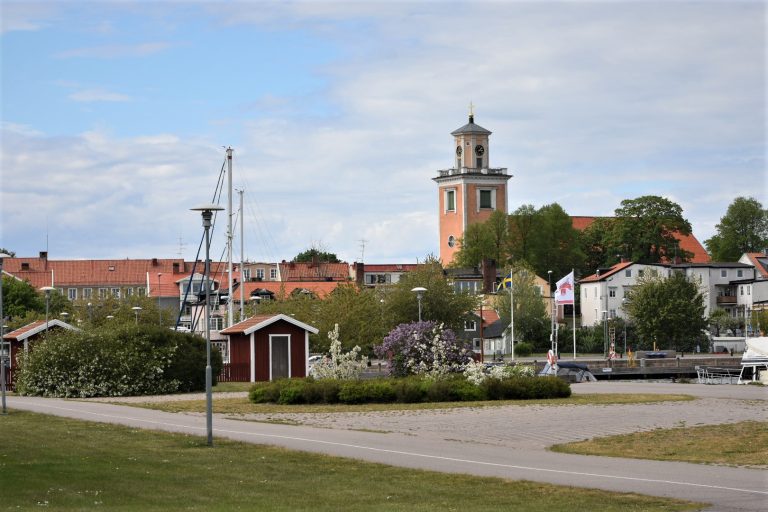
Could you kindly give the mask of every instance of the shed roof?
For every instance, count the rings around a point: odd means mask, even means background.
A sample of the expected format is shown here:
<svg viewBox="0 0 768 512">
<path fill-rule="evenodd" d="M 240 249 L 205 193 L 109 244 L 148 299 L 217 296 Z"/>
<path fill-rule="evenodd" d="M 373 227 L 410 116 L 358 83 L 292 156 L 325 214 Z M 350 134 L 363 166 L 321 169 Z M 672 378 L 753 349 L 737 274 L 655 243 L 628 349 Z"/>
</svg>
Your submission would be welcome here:
<svg viewBox="0 0 768 512">
<path fill-rule="evenodd" d="M 247 335 L 266 327 L 278 321 L 282 320 L 315 334 L 319 333 L 318 329 L 309 325 L 299 321 L 292 317 L 282 314 L 270 314 L 266 315 L 256 315 L 246 319 L 219 332 L 226 335 L 239 334 L 245 334 Z"/>
<path fill-rule="evenodd" d="M 23 341 L 45 330 L 46 326 L 46 320 L 39 320 L 26 325 L 8 333 L 3 336 L 3 339 L 10 341 Z M 49 329 L 55 327 L 71 330 L 79 330 L 78 328 L 62 321 L 57 319 L 53 319 L 48 322 Z"/>
</svg>

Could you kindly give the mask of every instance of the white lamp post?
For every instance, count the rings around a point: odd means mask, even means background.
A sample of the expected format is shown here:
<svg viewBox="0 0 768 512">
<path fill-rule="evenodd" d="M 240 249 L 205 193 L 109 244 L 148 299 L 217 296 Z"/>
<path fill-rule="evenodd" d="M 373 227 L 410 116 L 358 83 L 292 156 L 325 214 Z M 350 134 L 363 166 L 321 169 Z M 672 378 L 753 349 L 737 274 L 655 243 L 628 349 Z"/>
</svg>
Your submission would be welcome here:
<svg viewBox="0 0 768 512">
<path fill-rule="evenodd" d="M 3 262 L 5 258 L 10 257 L 10 255 L 0 251 L 0 384 L 2 399 L 2 415 L 7 415 L 6 398 L 6 365 L 8 365 L 10 361 L 10 346 L 6 355 L 6 352 L 4 338 L 4 317 L 2 296 L 2 272 Z"/>
<path fill-rule="evenodd" d="M 411 291 L 417 294 L 418 308 L 418 319 L 420 323 L 422 320 L 422 302 L 423 294 L 428 290 L 423 287 L 414 287 Z"/>
<path fill-rule="evenodd" d="M 45 293 L 46 303 L 46 321 L 45 330 L 47 335 L 48 330 L 49 314 L 49 310 L 50 294 L 56 288 L 49 286 L 45 286 L 39 289 Z"/>
<path fill-rule="evenodd" d="M 134 311 L 135 315 L 135 325 L 138 325 L 138 318 L 139 312 L 143 309 L 139 306 L 135 306 L 131 308 Z"/>
<path fill-rule="evenodd" d="M 210 242 L 209 232 L 214 211 L 220 211 L 224 209 L 217 205 L 212 204 L 208 204 L 193 208 L 191 210 L 201 212 L 205 237 L 205 277 L 204 281 L 205 291 L 205 327 L 206 349 L 206 410 L 207 444 L 213 446 L 212 425 L 212 379 L 211 356 L 210 325 L 210 285 L 209 281 L 210 275 L 210 262 L 209 258 Z"/>
</svg>

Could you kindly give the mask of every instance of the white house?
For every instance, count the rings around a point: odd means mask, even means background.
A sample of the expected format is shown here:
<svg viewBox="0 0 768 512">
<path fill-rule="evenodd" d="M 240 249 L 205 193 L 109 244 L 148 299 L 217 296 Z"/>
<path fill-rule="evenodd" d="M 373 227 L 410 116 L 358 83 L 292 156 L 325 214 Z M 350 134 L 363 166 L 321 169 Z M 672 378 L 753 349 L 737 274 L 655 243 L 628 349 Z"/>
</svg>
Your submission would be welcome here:
<svg viewBox="0 0 768 512">
<path fill-rule="evenodd" d="M 594 274 L 580 280 L 582 326 L 588 326 L 598 324 L 606 318 L 626 318 L 626 313 L 623 308 L 623 302 L 631 288 L 637 284 L 637 280 L 644 276 L 659 276 L 666 277 L 670 274 L 668 265 L 658 264 L 642 264 L 631 262 L 622 262 L 608 268 L 600 269 Z"/>
<path fill-rule="evenodd" d="M 708 317 L 715 308 L 722 308 L 734 317 L 739 316 L 739 293 L 752 294 L 751 284 L 748 288 L 739 288 L 745 286 L 755 280 L 755 267 L 749 264 L 734 262 L 710 262 L 708 263 L 684 263 L 671 266 L 672 270 L 684 272 L 690 278 L 696 279 L 701 285 L 706 294 L 704 315 Z"/>
</svg>

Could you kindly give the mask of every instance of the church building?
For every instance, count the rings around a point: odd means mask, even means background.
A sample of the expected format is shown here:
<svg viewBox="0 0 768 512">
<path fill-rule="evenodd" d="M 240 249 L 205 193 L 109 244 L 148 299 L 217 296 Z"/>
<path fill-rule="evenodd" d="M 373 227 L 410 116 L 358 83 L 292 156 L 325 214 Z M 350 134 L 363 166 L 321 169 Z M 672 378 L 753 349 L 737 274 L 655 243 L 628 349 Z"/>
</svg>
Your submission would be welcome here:
<svg viewBox="0 0 768 512">
<path fill-rule="evenodd" d="M 459 249 L 459 242 L 469 224 L 486 221 L 494 211 L 499 210 L 507 214 L 507 181 L 512 177 L 505 168 L 495 168 L 490 166 L 490 156 L 489 137 L 492 132 L 474 123 L 474 113 L 470 111 L 468 123 L 452 132 L 454 139 L 455 155 L 453 168 L 438 171 L 438 176 L 432 179 L 438 184 L 439 224 L 440 241 L 439 239 L 440 257 L 444 265 L 449 265 Z"/>
</svg>

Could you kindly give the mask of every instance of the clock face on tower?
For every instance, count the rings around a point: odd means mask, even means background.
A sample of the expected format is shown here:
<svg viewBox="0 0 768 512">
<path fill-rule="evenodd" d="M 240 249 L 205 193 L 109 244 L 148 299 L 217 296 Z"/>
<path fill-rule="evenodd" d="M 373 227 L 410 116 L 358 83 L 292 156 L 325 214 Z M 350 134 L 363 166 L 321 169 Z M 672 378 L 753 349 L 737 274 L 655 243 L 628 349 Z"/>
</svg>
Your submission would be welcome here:
<svg viewBox="0 0 768 512">
<path fill-rule="evenodd" d="M 462 150 L 461 146 L 457 146 L 456 151 L 457 156 L 461 156 L 462 152 Z"/>
<path fill-rule="evenodd" d="M 476 155 L 480 156 L 483 155 L 485 150 L 483 146 L 481 145 L 476 145 L 475 147 L 475 151 Z"/>
</svg>

